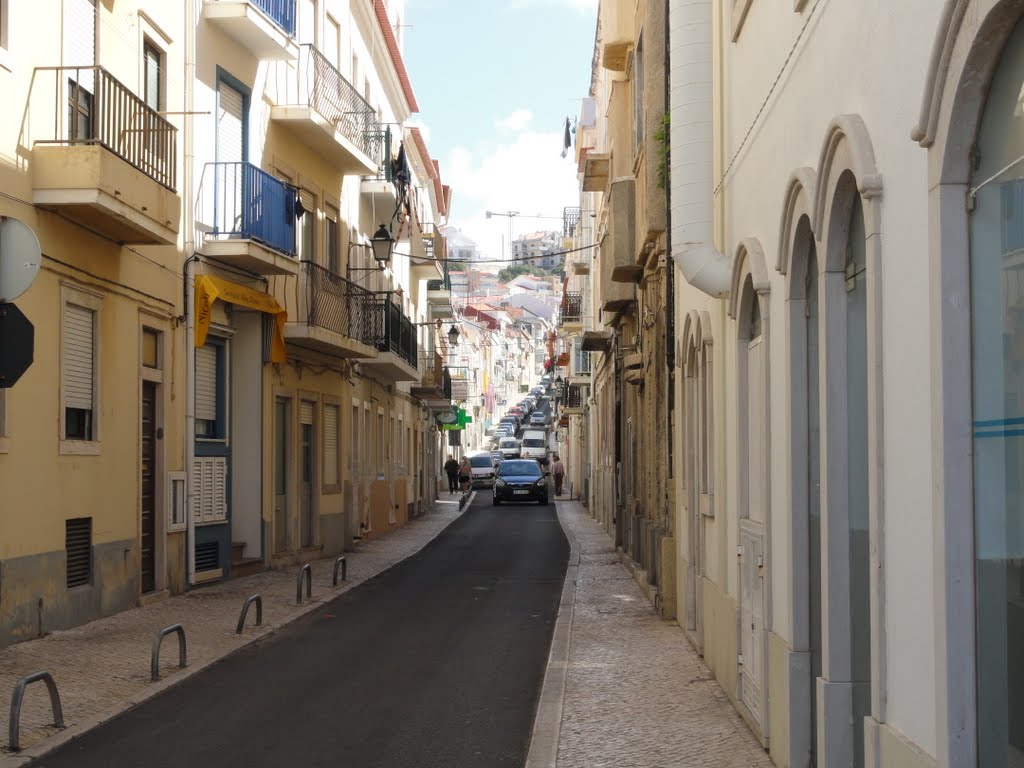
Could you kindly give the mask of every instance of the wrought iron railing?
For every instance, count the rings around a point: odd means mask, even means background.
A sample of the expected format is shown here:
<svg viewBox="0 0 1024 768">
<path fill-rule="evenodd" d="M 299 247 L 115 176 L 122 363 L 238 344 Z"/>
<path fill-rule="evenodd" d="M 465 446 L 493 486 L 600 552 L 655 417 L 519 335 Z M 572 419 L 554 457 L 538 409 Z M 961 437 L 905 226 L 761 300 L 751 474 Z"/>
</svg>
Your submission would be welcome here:
<svg viewBox="0 0 1024 768">
<path fill-rule="evenodd" d="M 296 189 L 248 162 L 225 163 L 208 163 L 205 168 L 200 191 L 201 206 L 200 222 L 210 228 L 210 236 L 222 238 L 238 238 L 255 240 L 293 258 L 296 253 Z"/>
<path fill-rule="evenodd" d="M 53 136 L 35 140 L 39 144 L 82 145 L 96 144 L 108 150 L 171 191 L 176 190 L 177 129 L 110 73 L 98 66 L 85 67 L 42 67 L 35 70 L 36 88 L 53 90 Z"/>
<path fill-rule="evenodd" d="M 374 312 L 382 321 L 378 327 L 380 331 L 375 338 L 374 345 L 380 352 L 392 352 L 415 369 L 419 367 L 416 329 L 410 319 L 404 315 L 400 306 L 388 296 L 382 300 L 378 295 Z"/>
<path fill-rule="evenodd" d="M 302 44 L 300 51 L 300 76 L 304 78 L 301 89 L 310 106 L 326 119 L 364 154 L 375 161 L 380 160 L 386 135 L 379 122 L 375 111 L 369 104 L 318 49 L 310 44 Z"/>
<path fill-rule="evenodd" d="M 567 385 L 565 393 L 563 408 L 582 409 L 584 400 L 582 387 L 575 385 Z"/>
<path fill-rule="evenodd" d="M 260 9 L 278 26 L 291 37 L 294 37 L 296 29 L 296 0 L 251 0 L 252 4 Z"/>
<path fill-rule="evenodd" d="M 314 262 L 301 261 L 303 276 L 299 306 L 299 318 L 311 326 L 325 329 L 373 347 L 381 333 L 380 314 L 374 310 L 379 298 L 370 291 L 350 281 L 346 278 Z"/>
<path fill-rule="evenodd" d="M 583 292 L 566 292 L 563 295 L 560 311 L 560 319 L 562 323 L 578 323 L 582 320 Z"/>
<path fill-rule="evenodd" d="M 563 210 L 563 237 L 572 237 L 576 236 L 576 230 L 581 217 L 581 211 L 580 207 L 565 207 Z"/>
</svg>

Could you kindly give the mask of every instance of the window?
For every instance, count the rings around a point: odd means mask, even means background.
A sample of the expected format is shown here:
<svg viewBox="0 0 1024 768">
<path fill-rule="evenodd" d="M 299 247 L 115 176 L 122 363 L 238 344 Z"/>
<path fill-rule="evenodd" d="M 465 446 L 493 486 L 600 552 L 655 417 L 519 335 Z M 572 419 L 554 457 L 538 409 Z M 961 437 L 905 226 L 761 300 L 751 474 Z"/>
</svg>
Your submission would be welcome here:
<svg viewBox="0 0 1024 768">
<path fill-rule="evenodd" d="M 69 140 L 73 142 L 86 142 L 93 138 L 92 120 L 93 112 L 93 95 L 86 87 L 72 79 L 68 80 L 68 120 Z"/>
<path fill-rule="evenodd" d="M 66 520 L 65 527 L 66 575 L 66 587 L 70 589 L 91 584 L 91 517 L 85 517 Z"/>
<path fill-rule="evenodd" d="M 323 436 L 322 459 L 323 466 L 322 475 L 325 489 L 337 490 L 340 484 L 339 479 L 339 445 L 338 436 L 339 406 L 331 404 L 323 404 Z"/>
<path fill-rule="evenodd" d="M 327 13 L 324 34 L 324 40 L 323 53 L 330 63 L 332 65 L 340 71 L 341 69 L 341 60 L 340 56 L 341 44 L 341 34 L 340 23 L 333 17 Z"/>
<path fill-rule="evenodd" d="M 339 216 L 337 208 L 329 205 L 325 209 L 325 265 L 333 274 L 340 274 L 341 270 L 340 235 L 338 220 Z"/>
<path fill-rule="evenodd" d="M 225 438 L 224 389 L 224 344 L 208 343 L 195 350 L 195 434 L 196 438 L 216 440 Z"/>
<path fill-rule="evenodd" d="M 316 261 L 315 237 L 317 214 L 317 203 L 315 194 L 305 189 L 299 189 L 299 196 L 305 212 L 298 220 L 297 226 L 299 230 L 297 239 L 299 259 L 305 261 Z"/>
<path fill-rule="evenodd" d="M 96 375 L 96 312 L 91 308 L 69 303 L 64 306 L 63 341 L 63 376 L 64 440 L 96 441 L 95 407 Z"/>
<path fill-rule="evenodd" d="M 193 461 L 192 469 L 193 491 L 196 497 L 193 512 L 193 519 L 196 524 L 225 521 L 227 517 L 226 493 L 227 473 L 227 461 L 224 456 L 217 457 L 196 457 Z"/>
<path fill-rule="evenodd" d="M 167 532 L 183 531 L 186 527 L 185 472 L 168 472 Z"/>
<path fill-rule="evenodd" d="M 162 85 L 163 59 L 163 52 L 147 39 L 143 45 L 143 98 L 147 106 L 156 111 L 163 109 L 163 89 Z"/>
<path fill-rule="evenodd" d="M 159 358 L 159 332 L 145 327 L 142 334 L 142 364 L 144 368 L 160 369 Z"/>
</svg>

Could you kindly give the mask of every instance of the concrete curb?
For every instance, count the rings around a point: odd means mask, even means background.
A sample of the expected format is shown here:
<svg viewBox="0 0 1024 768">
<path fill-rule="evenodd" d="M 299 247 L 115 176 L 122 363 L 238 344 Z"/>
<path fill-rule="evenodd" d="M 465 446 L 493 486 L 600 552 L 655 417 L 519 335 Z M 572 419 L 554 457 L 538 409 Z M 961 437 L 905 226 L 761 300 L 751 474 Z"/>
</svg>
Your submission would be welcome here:
<svg viewBox="0 0 1024 768">
<path fill-rule="evenodd" d="M 238 646 L 220 655 L 195 664 L 189 664 L 185 669 L 176 671 L 170 676 L 150 685 L 116 705 L 86 719 L 76 722 L 39 743 L 17 753 L 8 753 L 0 758 L 0 768 L 21 768 L 123 713 L 180 684 L 207 668 L 229 657 L 244 648 L 268 638 L 292 623 L 322 607 L 326 603 L 354 588 L 382 574 L 421 551 L 463 515 L 473 501 L 475 491 L 464 506 L 458 510 L 458 515 L 409 553 L 360 580 L 341 584 L 332 590 L 329 596 L 308 598 L 310 602 L 283 620 L 262 627 L 250 634 L 240 636 Z"/>
<path fill-rule="evenodd" d="M 556 511 L 559 516 L 559 521 L 570 543 L 570 553 L 546 671 L 543 682 L 528 753 L 524 768 L 555 768 L 558 754 L 564 698 L 567 677 L 580 555 L 579 543 L 562 517 L 560 504 L 556 502 Z"/>
</svg>

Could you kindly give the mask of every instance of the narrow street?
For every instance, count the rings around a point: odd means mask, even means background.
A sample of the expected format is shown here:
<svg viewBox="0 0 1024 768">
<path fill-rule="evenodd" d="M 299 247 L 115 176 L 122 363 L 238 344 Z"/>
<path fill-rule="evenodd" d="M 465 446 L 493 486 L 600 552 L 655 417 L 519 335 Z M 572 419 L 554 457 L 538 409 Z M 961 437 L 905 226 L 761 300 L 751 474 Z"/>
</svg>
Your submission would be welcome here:
<svg viewBox="0 0 1024 768">
<path fill-rule="evenodd" d="M 471 508 L 423 551 L 331 602 L 267 640 L 244 649 L 197 676 L 39 760 L 38 767 L 159 766 L 234 764 L 253 766 L 386 766 L 409 765 L 520 766 L 525 759 L 568 557 L 568 546 L 553 506 L 490 506 L 488 492 L 478 494 Z"/>
</svg>

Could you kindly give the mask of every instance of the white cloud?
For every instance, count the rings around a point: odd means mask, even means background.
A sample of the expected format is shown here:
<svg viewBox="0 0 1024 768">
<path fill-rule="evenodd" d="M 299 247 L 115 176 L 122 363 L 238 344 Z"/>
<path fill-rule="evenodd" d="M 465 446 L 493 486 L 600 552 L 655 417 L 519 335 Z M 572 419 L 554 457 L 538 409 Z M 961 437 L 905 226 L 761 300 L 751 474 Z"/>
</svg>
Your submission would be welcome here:
<svg viewBox="0 0 1024 768">
<path fill-rule="evenodd" d="M 507 116 L 496 121 L 496 126 L 500 129 L 516 132 L 524 130 L 533 119 L 533 113 L 527 109 L 517 109 Z"/>
<path fill-rule="evenodd" d="M 476 150 L 460 147 L 453 148 L 443 166 L 446 180 L 453 188 L 453 212 L 450 223 L 460 228 L 479 245 L 480 249 L 489 259 L 506 258 L 510 221 L 513 239 L 527 232 L 542 230 L 561 230 L 562 207 L 577 205 L 579 196 L 575 164 L 571 157 L 561 158 L 562 138 L 561 133 L 525 131 L 509 142 Z M 485 214 L 488 210 L 499 213 L 518 212 L 514 217 L 495 216 L 488 220 Z"/>
</svg>

